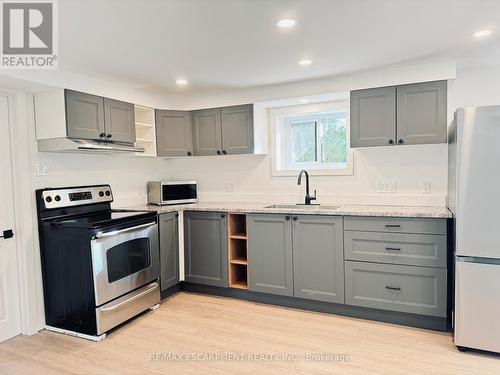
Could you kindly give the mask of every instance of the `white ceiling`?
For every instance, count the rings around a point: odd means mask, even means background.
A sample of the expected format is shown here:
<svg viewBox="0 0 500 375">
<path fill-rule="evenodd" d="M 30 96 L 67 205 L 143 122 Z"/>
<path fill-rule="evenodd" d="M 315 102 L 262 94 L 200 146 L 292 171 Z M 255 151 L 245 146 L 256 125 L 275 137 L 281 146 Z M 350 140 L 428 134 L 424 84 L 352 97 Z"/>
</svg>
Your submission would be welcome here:
<svg viewBox="0 0 500 375">
<path fill-rule="evenodd" d="M 347 73 L 414 60 L 448 58 L 456 58 L 464 64 L 500 65 L 500 0 L 105 0 L 59 0 L 59 68 L 117 82 L 153 93 L 165 94 L 174 92 L 240 88 L 298 81 Z M 298 25 L 292 30 L 278 30 L 274 22 L 283 17 L 292 17 L 298 19 Z M 471 37 L 471 32 L 486 27 L 495 28 L 495 33 L 488 40 L 478 41 Z M 175 78 L 187 78 L 190 83 L 188 87 L 180 88 L 175 85 Z M 315 63 L 307 67 L 299 66 L 296 61 L 309 57 Z"/>
</svg>

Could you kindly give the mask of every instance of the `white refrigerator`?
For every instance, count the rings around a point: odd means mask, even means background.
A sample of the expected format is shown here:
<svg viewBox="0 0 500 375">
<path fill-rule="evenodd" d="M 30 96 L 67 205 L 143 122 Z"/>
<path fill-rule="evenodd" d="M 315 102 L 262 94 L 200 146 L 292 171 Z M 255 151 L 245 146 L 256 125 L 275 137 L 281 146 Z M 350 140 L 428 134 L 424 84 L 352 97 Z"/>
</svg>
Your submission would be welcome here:
<svg viewBox="0 0 500 375">
<path fill-rule="evenodd" d="M 486 106 L 461 108 L 455 112 L 453 121 L 449 128 L 448 144 L 448 207 L 453 212 L 455 268 L 454 339 L 455 345 L 461 349 L 472 348 L 496 352 L 500 352 L 500 106 Z"/>
</svg>

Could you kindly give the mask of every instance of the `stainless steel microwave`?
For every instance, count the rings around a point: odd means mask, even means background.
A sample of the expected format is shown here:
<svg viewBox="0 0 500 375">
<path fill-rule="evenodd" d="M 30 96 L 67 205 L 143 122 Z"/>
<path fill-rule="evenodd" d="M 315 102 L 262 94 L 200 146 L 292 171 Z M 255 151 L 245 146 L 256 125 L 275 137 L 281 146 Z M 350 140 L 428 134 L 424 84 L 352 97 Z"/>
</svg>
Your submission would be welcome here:
<svg viewBox="0 0 500 375">
<path fill-rule="evenodd" d="M 184 204 L 197 202 L 197 185 L 196 181 L 152 181 L 147 183 L 148 199 L 148 203 L 152 204 L 161 205 Z"/>
</svg>

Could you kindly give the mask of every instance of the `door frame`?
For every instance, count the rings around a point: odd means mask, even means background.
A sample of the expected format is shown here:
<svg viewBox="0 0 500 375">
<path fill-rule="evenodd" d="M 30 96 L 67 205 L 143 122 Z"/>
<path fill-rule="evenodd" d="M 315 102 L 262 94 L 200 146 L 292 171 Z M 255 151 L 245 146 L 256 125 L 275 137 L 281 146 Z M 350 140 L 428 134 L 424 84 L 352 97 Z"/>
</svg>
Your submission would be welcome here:
<svg viewBox="0 0 500 375">
<path fill-rule="evenodd" d="M 18 266 L 19 293 L 21 322 L 21 334 L 32 335 L 44 327 L 43 294 L 40 266 L 40 254 L 35 252 L 38 235 L 35 213 L 36 208 L 32 186 L 31 172 L 32 168 L 30 159 L 31 155 L 30 142 L 34 134 L 34 128 L 30 130 L 28 125 L 34 121 L 32 109 L 29 109 L 28 104 L 32 99 L 32 94 L 0 88 L 0 95 L 7 97 L 9 108 L 9 120 L 12 179 L 14 197 L 15 235 L 15 242 Z"/>
</svg>

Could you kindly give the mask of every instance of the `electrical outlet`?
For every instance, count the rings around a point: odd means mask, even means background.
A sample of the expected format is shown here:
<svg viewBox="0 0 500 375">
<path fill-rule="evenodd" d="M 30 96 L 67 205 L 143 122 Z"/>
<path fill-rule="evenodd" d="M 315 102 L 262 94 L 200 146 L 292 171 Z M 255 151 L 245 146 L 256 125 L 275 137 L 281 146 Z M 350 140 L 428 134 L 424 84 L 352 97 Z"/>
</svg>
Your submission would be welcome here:
<svg viewBox="0 0 500 375">
<path fill-rule="evenodd" d="M 431 194 L 432 190 L 432 185 L 431 181 L 427 180 L 421 182 L 421 188 L 422 194 Z"/>
<path fill-rule="evenodd" d="M 377 181 L 377 192 L 380 193 L 395 193 L 396 191 L 396 181 L 392 180 L 380 180 L 382 181 Z"/>
<path fill-rule="evenodd" d="M 37 162 L 36 165 L 36 176 L 48 176 L 50 171 L 50 164 L 46 162 Z"/>
<path fill-rule="evenodd" d="M 231 183 L 226 183 L 225 186 L 225 192 L 233 192 L 234 190 L 234 185 Z"/>
</svg>

